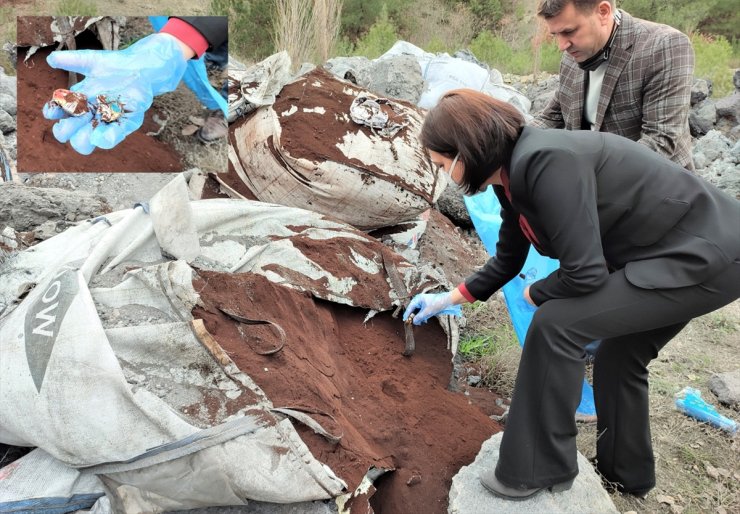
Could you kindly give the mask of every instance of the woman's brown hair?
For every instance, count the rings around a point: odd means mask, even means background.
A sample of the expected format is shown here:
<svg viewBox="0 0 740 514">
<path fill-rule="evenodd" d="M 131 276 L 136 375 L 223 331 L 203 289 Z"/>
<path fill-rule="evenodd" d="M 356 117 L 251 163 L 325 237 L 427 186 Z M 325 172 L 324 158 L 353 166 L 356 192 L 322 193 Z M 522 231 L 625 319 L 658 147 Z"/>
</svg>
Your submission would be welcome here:
<svg viewBox="0 0 740 514">
<path fill-rule="evenodd" d="M 524 117 L 513 105 L 496 99 L 486 94 L 470 89 L 456 89 L 448 92 L 441 97 L 437 105 L 428 112 L 421 130 L 420 141 L 425 148 L 452 158 L 459 152 L 460 156 L 459 160 L 464 163 L 464 171 L 461 184 L 466 194 L 475 194 L 501 165 L 508 168 L 515 143 L 518 139 L 524 124 Z"/>
</svg>

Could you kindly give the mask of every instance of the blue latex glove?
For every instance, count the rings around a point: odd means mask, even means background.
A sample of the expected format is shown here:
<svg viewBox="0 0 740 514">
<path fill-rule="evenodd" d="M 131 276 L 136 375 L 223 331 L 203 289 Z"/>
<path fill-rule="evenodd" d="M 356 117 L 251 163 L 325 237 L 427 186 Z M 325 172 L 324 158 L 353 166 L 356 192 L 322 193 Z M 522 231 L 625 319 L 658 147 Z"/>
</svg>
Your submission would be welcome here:
<svg viewBox="0 0 740 514">
<path fill-rule="evenodd" d="M 60 107 L 46 104 L 43 109 L 44 118 L 60 120 L 52 127 L 55 138 L 62 143 L 69 142 L 78 153 L 88 155 L 97 147 L 110 150 L 143 124 L 145 111 L 151 106 L 154 96 L 175 90 L 187 67 L 187 62 L 175 37 L 168 34 L 153 34 L 143 38 L 124 50 L 116 51 L 85 50 L 75 51 L 55 51 L 48 56 L 47 61 L 51 67 L 64 69 L 86 75 L 85 79 L 71 87 L 72 91 L 83 93 L 88 96 L 88 102 L 95 106 L 97 95 L 103 94 L 110 100 L 116 100 L 123 104 L 124 114 L 118 120 L 111 123 L 101 122 L 99 113 L 95 113 L 96 123 L 91 113 L 76 117 L 69 117 Z"/>
<path fill-rule="evenodd" d="M 440 315 L 450 315 L 461 316 L 461 305 L 452 305 L 451 291 L 446 293 L 426 294 L 419 294 L 414 297 L 405 311 L 402 320 L 406 321 L 412 313 L 416 312 L 413 319 L 413 325 L 420 325 L 426 322 L 430 317 Z"/>
</svg>

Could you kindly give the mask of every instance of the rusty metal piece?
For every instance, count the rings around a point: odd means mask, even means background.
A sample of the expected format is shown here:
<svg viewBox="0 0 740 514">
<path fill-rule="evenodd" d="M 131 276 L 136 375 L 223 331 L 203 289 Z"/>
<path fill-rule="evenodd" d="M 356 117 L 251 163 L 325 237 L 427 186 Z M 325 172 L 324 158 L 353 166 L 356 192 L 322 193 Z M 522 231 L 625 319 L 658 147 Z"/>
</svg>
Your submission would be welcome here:
<svg viewBox="0 0 740 514">
<path fill-rule="evenodd" d="M 115 121 L 121 117 L 123 113 L 123 104 L 116 100 L 111 101 L 104 95 L 97 95 L 98 109 L 102 122 L 110 123 Z"/>
<path fill-rule="evenodd" d="M 252 348 L 255 353 L 265 356 L 272 355 L 282 350 L 286 343 L 287 339 L 286 333 L 282 327 L 276 323 L 266 320 L 251 319 L 240 315 L 225 308 L 219 307 L 218 309 L 227 316 L 235 321 L 244 324 L 260 325 L 265 324 L 272 326 L 277 330 L 280 338 L 280 344 L 269 350 L 263 351 L 259 351 L 253 348 Z M 244 336 L 240 326 L 238 329 L 242 336 Z"/>
<path fill-rule="evenodd" d="M 392 260 L 389 249 L 384 248 L 382 252 L 383 264 L 389 279 L 392 287 L 396 292 L 402 305 L 405 300 L 409 298 L 408 292 L 402 279 Z M 413 333 L 413 326 L 408 322 L 414 318 L 411 315 L 408 320 L 404 323 L 405 337 L 405 347 L 403 355 L 409 357 L 415 352 L 415 341 Z"/>
<path fill-rule="evenodd" d="M 68 114 L 72 116 L 80 116 L 89 111 L 87 96 L 82 93 L 78 93 L 65 89 L 58 89 L 53 92 L 51 103 L 58 105 L 61 108 Z"/>
</svg>

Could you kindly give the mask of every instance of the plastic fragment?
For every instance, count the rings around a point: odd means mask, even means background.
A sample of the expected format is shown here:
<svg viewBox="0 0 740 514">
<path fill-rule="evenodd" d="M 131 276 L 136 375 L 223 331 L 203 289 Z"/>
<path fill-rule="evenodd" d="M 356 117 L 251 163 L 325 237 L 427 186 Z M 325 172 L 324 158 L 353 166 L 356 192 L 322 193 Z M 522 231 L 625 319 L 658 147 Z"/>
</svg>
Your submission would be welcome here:
<svg viewBox="0 0 740 514">
<path fill-rule="evenodd" d="M 676 394 L 675 403 L 678 410 L 691 417 L 703 422 L 706 422 L 729 433 L 734 435 L 737 431 L 737 422 L 718 413 L 715 407 L 709 404 L 702 398 L 699 390 L 690 387 L 686 387 Z"/>
</svg>

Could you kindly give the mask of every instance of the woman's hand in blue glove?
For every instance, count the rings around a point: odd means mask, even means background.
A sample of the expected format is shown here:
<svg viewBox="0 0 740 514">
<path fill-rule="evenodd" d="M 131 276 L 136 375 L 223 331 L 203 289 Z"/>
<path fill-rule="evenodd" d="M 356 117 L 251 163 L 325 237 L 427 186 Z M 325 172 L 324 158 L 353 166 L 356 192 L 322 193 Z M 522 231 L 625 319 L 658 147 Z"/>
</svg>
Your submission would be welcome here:
<svg viewBox="0 0 740 514">
<path fill-rule="evenodd" d="M 414 325 L 419 325 L 426 322 L 430 317 L 443 314 L 461 316 L 461 305 L 453 305 L 453 299 L 451 291 L 446 293 L 426 294 L 418 294 L 412 300 L 403 315 L 403 320 L 406 321 L 412 313 L 414 313 L 413 322 Z"/>
<path fill-rule="evenodd" d="M 86 94 L 89 103 L 97 107 L 97 95 L 103 95 L 110 101 L 116 101 L 122 104 L 123 114 L 118 120 L 108 123 L 101 121 L 99 112 L 86 114 L 78 117 L 69 117 L 57 106 L 45 106 L 43 111 L 45 118 L 60 120 L 53 126 L 53 133 L 57 140 L 63 143 L 69 142 L 77 152 L 85 155 L 89 154 L 97 147 L 110 150 L 143 124 L 144 114 L 151 105 L 154 96 L 175 90 L 186 70 L 187 62 L 181 42 L 170 34 L 153 34 L 143 38 L 124 50 L 116 51 L 95 50 L 61 51 L 52 52 L 46 59 L 50 66 L 86 75 L 85 79 L 71 87 L 72 91 Z"/>
</svg>

